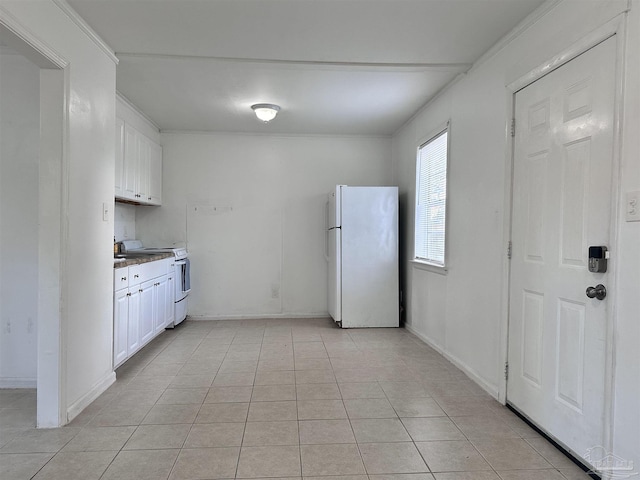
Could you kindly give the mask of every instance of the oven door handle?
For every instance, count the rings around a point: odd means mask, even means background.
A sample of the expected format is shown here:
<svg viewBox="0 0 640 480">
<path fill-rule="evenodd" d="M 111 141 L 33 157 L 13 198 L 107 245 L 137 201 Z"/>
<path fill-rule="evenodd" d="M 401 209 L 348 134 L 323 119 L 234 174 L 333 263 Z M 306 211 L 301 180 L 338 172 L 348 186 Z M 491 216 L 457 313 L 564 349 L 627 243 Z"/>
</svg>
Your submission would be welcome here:
<svg viewBox="0 0 640 480">
<path fill-rule="evenodd" d="M 175 265 L 185 265 L 186 263 L 186 261 L 184 260 L 177 260 L 179 261 L 175 261 Z"/>
</svg>

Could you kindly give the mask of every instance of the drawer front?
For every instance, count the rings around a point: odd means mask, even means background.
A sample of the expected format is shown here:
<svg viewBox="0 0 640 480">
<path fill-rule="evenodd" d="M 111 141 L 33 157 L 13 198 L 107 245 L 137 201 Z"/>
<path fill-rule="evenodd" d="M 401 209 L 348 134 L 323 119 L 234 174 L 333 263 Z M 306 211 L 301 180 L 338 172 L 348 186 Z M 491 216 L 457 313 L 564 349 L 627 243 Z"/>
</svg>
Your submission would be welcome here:
<svg viewBox="0 0 640 480">
<path fill-rule="evenodd" d="M 143 282 L 144 281 L 142 277 L 142 268 L 141 270 L 142 265 L 133 265 L 129 267 L 129 284 L 130 286 L 137 285 Z"/>
<path fill-rule="evenodd" d="M 118 268 L 114 269 L 114 291 L 117 291 L 123 288 L 127 288 L 129 285 L 129 267 Z"/>
<path fill-rule="evenodd" d="M 172 275 L 174 274 L 175 270 L 175 258 L 168 258 L 166 261 L 166 273 L 171 276 Z"/>
<path fill-rule="evenodd" d="M 160 260 L 141 264 L 136 266 L 140 269 L 140 283 L 145 282 L 152 279 L 166 274 L 166 266 L 165 259 Z"/>
</svg>

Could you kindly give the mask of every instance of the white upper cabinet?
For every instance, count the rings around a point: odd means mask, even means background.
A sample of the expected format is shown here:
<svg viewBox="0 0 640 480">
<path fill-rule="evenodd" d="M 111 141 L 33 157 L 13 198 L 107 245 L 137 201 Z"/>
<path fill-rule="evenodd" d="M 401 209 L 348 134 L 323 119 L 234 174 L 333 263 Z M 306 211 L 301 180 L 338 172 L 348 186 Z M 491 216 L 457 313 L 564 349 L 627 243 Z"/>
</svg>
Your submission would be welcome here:
<svg viewBox="0 0 640 480">
<path fill-rule="evenodd" d="M 162 175 L 162 147 L 121 119 L 116 118 L 116 135 L 115 198 L 148 205 L 161 205 Z"/>
<path fill-rule="evenodd" d="M 139 133 L 138 140 L 138 163 L 137 196 L 139 201 L 147 203 L 151 200 L 149 193 L 150 163 L 151 140 Z"/>
<path fill-rule="evenodd" d="M 161 205 L 162 195 L 162 171 L 163 167 L 162 156 L 162 147 L 155 143 L 151 143 L 150 161 L 149 184 L 149 195 L 151 204 Z"/>
<path fill-rule="evenodd" d="M 132 126 L 124 124 L 124 144 L 123 149 L 124 153 L 123 170 L 123 185 L 121 198 L 127 199 L 135 201 L 139 198 L 137 197 L 138 181 L 138 138 L 139 134 Z"/>
<path fill-rule="evenodd" d="M 122 197 L 124 194 L 124 133 L 125 128 L 123 119 L 116 118 L 116 131 L 115 154 L 115 197 Z"/>
</svg>

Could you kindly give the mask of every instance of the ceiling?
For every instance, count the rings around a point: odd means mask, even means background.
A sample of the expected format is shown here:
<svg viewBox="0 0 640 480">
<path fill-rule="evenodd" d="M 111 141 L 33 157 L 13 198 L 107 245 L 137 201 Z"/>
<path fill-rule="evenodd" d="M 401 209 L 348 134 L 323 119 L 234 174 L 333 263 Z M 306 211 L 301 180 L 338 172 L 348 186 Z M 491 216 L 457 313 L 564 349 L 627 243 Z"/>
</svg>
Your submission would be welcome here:
<svg viewBox="0 0 640 480">
<path fill-rule="evenodd" d="M 117 70 L 117 89 L 163 130 L 266 133 L 391 135 L 448 82 L 467 69 L 486 51 L 545 0 L 67 0 L 70 5 L 115 51 L 120 61 Z M 269 124 L 261 124 L 249 107 L 255 103 L 275 103 L 283 108 L 277 118 Z"/>
</svg>

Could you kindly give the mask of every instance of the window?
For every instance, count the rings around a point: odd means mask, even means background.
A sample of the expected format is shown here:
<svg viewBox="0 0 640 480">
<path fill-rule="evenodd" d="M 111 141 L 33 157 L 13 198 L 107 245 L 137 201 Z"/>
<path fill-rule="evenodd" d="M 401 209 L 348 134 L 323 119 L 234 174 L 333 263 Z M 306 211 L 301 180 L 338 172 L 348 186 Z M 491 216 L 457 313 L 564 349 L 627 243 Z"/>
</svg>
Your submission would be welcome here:
<svg viewBox="0 0 640 480">
<path fill-rule="evenodd" d="M 446 211 L 447 182 L 448 140 L 448 126 L 419 147 L 417 157 L 416 192 L 415 247 L 415 260 L 441 267 L 445 267 Z"/>
</svg>

